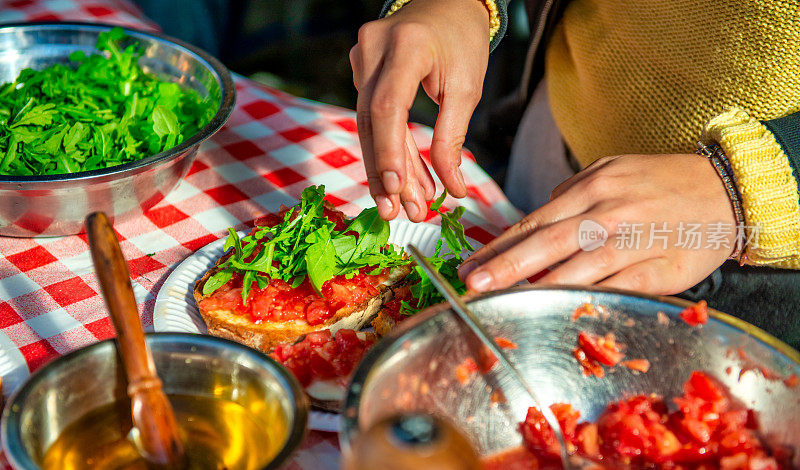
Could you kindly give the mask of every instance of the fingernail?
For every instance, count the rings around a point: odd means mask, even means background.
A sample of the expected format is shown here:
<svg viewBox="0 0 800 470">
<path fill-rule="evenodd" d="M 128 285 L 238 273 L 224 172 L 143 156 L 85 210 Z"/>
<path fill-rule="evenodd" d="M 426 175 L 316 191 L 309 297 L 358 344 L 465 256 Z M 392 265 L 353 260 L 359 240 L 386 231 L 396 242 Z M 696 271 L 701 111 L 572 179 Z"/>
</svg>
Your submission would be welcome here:
<svg viewBox="0 0 800 470">
<path fill-rule="evenodd" d="M 375 202 L 378 209 L 379 214 L 384 215 L 391 213 L 393 209 L 393 205 L 391 201 L 387 196 L 379 195 L 374 197 Z"/>
<path fill-rule="evenodd" d="M 405 202 L 404 201 L 403 206 L 409 218 L 412 219 L 416 218 L 419 214 L 419 210 L 417 205 L 413 202 L 408 201 L 410 202 Z"/>
<path fill-rule="evenodd" d="M 381 173 L 381 179 L 385 189 L 388 193 L 393 194 L 399 193 L 401 189 L 400 181 L 399 177 L 397 173 L 393 171 L 385 171 Z"/>
<path fill-rule="evenodd" d="M 477 270 L 471 274 L 469 285 L 472 289 L 478 291 L 484 291 L 489 289 L 492 282 L 492 276 L 487 272 L 483 270 Z"/>
<path fill-rule="evenodd" d="M 470 260 L 463 263 L 458 269 L 458 274 L 461 279 L 466 279 L 467 276 L 478 267 L 478 263 L 474 260 Z"/>
</svg>

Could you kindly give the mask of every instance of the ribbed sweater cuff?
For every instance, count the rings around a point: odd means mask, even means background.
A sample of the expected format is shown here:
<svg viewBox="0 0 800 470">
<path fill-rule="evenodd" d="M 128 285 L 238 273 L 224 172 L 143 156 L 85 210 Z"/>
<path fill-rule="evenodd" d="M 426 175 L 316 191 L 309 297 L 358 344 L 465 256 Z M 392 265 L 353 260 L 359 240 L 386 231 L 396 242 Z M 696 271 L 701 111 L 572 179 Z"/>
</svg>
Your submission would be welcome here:
<svg viewBox="0 0 800 470">
<path fill-rule="evenodd" d="M 748 264 L 800 269 L 800 205 L 798 195 L 798 185 L 788 158 L 772 133 L 762 123 L 750 117 L 743 110 L 733 109 L 710 120 L 705 128 L 704 141 L 719 143 L 730 161 L 742 199 L 749 243 L 745 253 L 745 262 Z"/>
</svg>

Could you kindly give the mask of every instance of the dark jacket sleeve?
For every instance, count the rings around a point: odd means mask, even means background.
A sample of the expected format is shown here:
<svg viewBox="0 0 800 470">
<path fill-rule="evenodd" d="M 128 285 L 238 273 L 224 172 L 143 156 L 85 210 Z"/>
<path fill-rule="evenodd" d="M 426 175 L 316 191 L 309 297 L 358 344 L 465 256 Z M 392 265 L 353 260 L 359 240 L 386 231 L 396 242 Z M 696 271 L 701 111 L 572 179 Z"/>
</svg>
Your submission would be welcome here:
<svg viewBox="0 0 800 470">
<path fill-rule="evenodd" d="M 787 116 L 760 122 L 774 135 L 776 140 L 780 145 L 787 157 L 792 168 L 796 179 L 800 174 L 800 111 Z"/>
<path fill-rule="evenodd" d="M 490 42 L 490 53 L 495 49 L 502 39 L 507 31 L 508 21 L 507 7 L 510 0 L 494 0 L 497 7 L 500 21 L 500 28 Z M 389 10 L 396 0 L 386 0 L 380 13 L 379 17 L 383 18 Z M 473 0 L 476 1 L 483 1 L 481 0 Z"/>
</svg>

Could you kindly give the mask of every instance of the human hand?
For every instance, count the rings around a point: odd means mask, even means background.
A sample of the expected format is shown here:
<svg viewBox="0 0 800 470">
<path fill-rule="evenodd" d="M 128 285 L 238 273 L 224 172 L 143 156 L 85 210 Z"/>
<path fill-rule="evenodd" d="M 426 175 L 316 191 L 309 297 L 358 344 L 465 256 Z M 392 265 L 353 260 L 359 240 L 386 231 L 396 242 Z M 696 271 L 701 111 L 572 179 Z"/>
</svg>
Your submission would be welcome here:
<svg viewBox="0 0 800 470">
<path fill-rule="evenodd" d="M 387 220 L 397 217 L 401 201 L 410 221 L 423 221 L 427 211 L 427 201 L 434 198 L 434 183 L 426 164 L 422 159 L 407 126 L 408 114 L 420 84 L 431 99 L 440 106 L 431 146 L 431 164 L 450 195 L 463 198 L 467 192 L 460 169 L 461 151 L 470 118 L 480 98 L 489 52 L 489 15 L 482 1 L 476 0 L 413 0 L 392 15 L 363 25 L 359 31 L 358 42 L 350 52 L 354 83 L 358 91 L 357 108 L 357 124 L 370 190 L 381 217 Z"/>
<path fill-rule="evenodd" d="M 724 262 L 732 253 L 736 239 L 736 220 L 725 187 L 711 164 L 706 158 L 691 154 L 671 155 L 626 155 L 601 159 L 557 187 L 552 193 L 550 202 L 527 216 L 467 259 L 458 272 L 471 291 L 483 291 L 504 288 L 538 273 L 547 268 L 553 269 L 535 284 L 562 284 L 597 285 L 658 294 L 678 293 L 700 282 Z M 590 237 L 579 240 L 585 231 L 592 228 L 597 232 L 607 231 L 608 238 L 604 245 L 585 252 Z M 685 245 L 693 224 L 701 224 L 699 246 Z M 639 223 L 639 242 L 634 245 L 636 230 Z"/>
</svg>

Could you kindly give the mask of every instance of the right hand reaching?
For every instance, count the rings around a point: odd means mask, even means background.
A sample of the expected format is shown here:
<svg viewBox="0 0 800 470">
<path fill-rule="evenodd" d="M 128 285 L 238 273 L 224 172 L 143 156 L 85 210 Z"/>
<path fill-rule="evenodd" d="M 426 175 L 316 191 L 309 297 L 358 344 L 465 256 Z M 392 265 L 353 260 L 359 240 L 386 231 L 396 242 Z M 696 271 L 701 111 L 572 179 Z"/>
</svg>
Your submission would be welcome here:
<svg viewBox="0 0 800 470">
<path fill-rule="evenodd" d="M 370 190 L 382 218 L 389 220 L 397 216 L 401 202 L 410 220 L 417 222 L 424 220 L 427 210 L 427 201 L 434 197 L 434 182 L 425 163 L 421 158 L 407 125 L 408 113 L 421 83 L 427 95 L 440 106 L 431 146 L 431 162 L 434 170 L 450 194 L 456 197 L 466 197 L 466 189 L 460 169 L 461 151 L 470 118 L 480 98 L 489 55 L 489 14 L 482 0 L 413 0 L 392 15 L 363 25 L 358 32 L 358 42 L 350 51 L 354 82 L 358 91 L 357 108 L 357 124 Z"/>
</svg>

